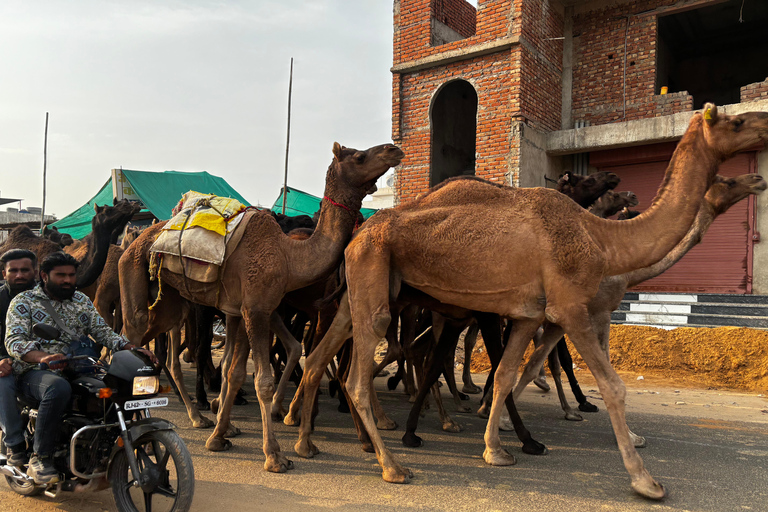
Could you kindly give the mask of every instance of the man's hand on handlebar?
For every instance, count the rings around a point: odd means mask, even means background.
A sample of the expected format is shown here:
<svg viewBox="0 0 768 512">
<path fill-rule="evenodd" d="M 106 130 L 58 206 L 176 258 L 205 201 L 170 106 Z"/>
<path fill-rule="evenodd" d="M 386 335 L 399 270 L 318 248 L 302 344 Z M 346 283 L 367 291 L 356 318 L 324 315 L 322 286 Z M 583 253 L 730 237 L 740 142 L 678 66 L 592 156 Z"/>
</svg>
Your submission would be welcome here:
<svg viewBox="0 0 768 512">
<path fill-rule="evenodd" d="M 124 349 L 129 349 L 138 352 L 140 352 L 149 357 L 151 361 L 155 364 L 159 364 L 159 361 L 153 352 L 145 348 L 139 347 L 132 345 L 127 345 Z"/>
<path fill-rule="evenodd" d="M 40 358 L 38 362 L 45 364 L 52 369 L 61 369 L 65 367 L 67 363 L 66 362 L 58 363 L 55 362 L 63 359 L 67 359 L 67 355 L 59 353 L 57 354 L 50 354 Z"/>
</svg>

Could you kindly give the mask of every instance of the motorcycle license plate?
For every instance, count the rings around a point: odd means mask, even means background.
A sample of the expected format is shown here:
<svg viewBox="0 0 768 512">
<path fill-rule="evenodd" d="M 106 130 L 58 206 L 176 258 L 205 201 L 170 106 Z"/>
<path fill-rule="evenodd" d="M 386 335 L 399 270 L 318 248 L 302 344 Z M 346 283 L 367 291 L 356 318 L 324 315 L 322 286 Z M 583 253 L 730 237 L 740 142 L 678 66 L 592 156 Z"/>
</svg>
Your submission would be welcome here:
<svg viewBox="0 0 768 512">
<path fill-rule="evenodd" d="M 124 410 L 132 410 L 167 406 L 169 402 L 168 397 L 158 397 L 156 398 L 138 400 L 126 401 L 124 405 Z"/>
</svg>

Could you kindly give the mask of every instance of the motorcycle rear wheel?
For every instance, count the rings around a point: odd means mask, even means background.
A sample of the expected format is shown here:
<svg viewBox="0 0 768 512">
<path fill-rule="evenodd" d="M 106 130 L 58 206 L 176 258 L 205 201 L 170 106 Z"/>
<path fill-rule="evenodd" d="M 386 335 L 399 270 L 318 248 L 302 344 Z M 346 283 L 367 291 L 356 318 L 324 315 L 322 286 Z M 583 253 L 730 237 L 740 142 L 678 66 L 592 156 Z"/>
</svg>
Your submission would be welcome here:
<svg viewBox="0 0 768 512">
<path fill-rule="evenodd" d="M 44 490 L 44 488 L 30 483 L 20 483 L 15 479 L 9 476 L 5 476 L 8 485 L 12 490 L 18 494 L 25 496 L 35 496 L 41 494 Z"/>
<path fill-rule="evenodd" d="M 140 471 L 150 470 L 156 471 L 159 477 L 155 487 L 149 492 L 145 492 L 139 487 L 132 486 L 135 478 L 131 473 L 127 457 L 124 451 L 118 452 L 112 462 L 109 478 L 117 507 L 120 512 L 161 512 L 187 512 L 191 506 L 194 493 L 194 471 L 190 454 L 180 436 L 174 431 L 165 430 L 148 432 L 134 441 L 133 445 Z"/>
</svg>

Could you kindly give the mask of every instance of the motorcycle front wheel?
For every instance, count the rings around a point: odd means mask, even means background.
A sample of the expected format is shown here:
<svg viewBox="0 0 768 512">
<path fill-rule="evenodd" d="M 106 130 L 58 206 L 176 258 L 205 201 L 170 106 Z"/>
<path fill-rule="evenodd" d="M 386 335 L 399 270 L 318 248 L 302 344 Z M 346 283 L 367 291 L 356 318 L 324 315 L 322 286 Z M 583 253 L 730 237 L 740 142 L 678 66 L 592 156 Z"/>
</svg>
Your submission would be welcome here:
<svg viewBox="0 0 768 512">
<path fill-rule="evenodd" d="M 133 442 L 134 452 L 141 473 L 149 476 L 150 480 L 147 491 L 134 485 L 135 478 L 130 469 L 127 456 L 124 451 L 118 452 L 112 462 L 110 473 L 110 481 L 117 508 L 121 512 L 185 512 L 190 509 L 194 493 L 194 471 L 190 454 L 180 436 L 174 431 L 165 430 L 148 432 Z"/>
<path fill-rule="evenodd" d="M 20 482 L 9 476 L 5 476 L 7 483 L 12 490 L 17 493 L 24 496 L 35 496 L 41 494 L 44 490 L 44 488 L 30 483 L 24 482 Z"/>
</svg>

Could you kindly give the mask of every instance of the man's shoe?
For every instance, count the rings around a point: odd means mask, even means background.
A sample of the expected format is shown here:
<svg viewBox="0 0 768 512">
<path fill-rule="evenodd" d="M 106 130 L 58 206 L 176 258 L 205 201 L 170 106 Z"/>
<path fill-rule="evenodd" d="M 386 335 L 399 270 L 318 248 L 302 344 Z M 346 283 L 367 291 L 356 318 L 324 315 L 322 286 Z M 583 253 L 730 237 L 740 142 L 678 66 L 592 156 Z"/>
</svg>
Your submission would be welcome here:
<svg viewBox="0 0 768 512">
<path fill-rule="evenodd" d="M 26 444 L 23 443 L 15 447 L 6 447 L 7 464 L 13 466 L 20 467 L 27 463 L 28 459 L 27 449 Z"/>
<path fill-rule="evenodd" d="M 27 474 L 29 476 L 38 484 L 49 484 L 59 482 L 60 480 L 59 474 L 54 467 L 53 462 L 50 456 L 40 457 L 34 454 L 30 459 Z"/>
</svg>

